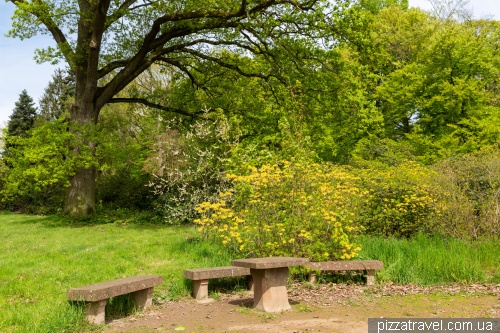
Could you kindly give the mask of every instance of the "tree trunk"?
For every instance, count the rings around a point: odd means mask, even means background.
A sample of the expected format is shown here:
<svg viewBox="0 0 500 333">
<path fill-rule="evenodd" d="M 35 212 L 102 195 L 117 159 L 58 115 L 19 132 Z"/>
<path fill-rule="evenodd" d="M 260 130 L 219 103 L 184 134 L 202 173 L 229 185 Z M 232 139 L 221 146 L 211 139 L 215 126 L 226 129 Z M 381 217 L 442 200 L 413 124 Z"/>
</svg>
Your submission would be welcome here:
<svg viewBox="0 0 500 333">
<path fill-rule="evenodd" d="M 69 179 L 70 183 L 66 193 L 66 197 L 64 213 L 72 217 L 80 217 L 95 214 L 95 187 L 96 169 L 93 165 L 89 167 L 78 167 L 75 171 L 75 175 Z M 96 125 L 98 113 L 93 105 L 81 107 L 78 106 L 86 103 L 78 103 L 78 101 L 70 107 L 71 122 L 81 126 L 87 124 Z M 92 152 L 95 152 L 96 143 L 90 142 L 83 140 L 84 144 L 90 147 Z M 73 147 L 73 154 L 78 155 L 79 151 L 78 147 Z M 78 136 L 83 135 L 77 129 L 74 133 Z"/>
<path fill-rule="evenodd" d="M 91 215 L 95 213 L 95 182 L 96 168 L 92 166 L 89 168 L 78 168 L 75 175 L 70 180 L 70 185 L 67 190 L 64 213 L 72 217 L 78 217 Z"/>
</svg>

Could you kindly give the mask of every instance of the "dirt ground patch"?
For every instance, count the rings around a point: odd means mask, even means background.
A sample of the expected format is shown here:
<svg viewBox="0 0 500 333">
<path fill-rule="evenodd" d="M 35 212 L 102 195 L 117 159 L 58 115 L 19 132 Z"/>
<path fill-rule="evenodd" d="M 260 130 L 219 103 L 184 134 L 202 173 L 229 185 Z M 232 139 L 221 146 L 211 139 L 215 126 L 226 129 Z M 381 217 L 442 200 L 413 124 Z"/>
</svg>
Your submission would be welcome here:
<svg viewBox="0 0 500 333">
<path fill-rule="evenodd" d="M 191 299 L 177 302 L 168 302 L 156 305 L 144 312 L 132 316 L 110 320 L 105 328 L 106 332 L 236 332 L 258 332 L 281 333 L 326 332 L 363 333 L 367 332 L 367 319 L 379 317 L 404 318 L 445 318 L 449 317 L 464 318 L 472 318 L 483 317 L 496 318 L 500 317 L 500 285 L 480 285 L 462 286 L 458 285 L 425 287 L 410 285 L 401 286 L 388 284 L 382 286 L 342 285 L 330 284 L 313 285 L 295 284 L 289 288 L 289 300 L 293 310 L 277 314 L 264 313 L 251 308 L 253 300 L 251 292 L 221 293 L 220 300 L 204 304 Z"/>
</svg>

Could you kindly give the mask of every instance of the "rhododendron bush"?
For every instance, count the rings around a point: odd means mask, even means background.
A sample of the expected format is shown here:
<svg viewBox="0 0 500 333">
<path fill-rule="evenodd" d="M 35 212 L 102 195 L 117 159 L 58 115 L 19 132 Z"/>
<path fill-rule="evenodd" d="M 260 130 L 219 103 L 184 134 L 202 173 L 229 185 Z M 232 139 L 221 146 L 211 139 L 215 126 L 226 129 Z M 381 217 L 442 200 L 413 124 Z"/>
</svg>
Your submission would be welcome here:
<svg viewBox="0 0 500 333">
<path fill-rule="evenodd" d="M 216 202 L 203 202 L 196 209 L 202 216 L 194 221 L 200 225 L 199 229 L 205 239 L 209 238 L 231 247 L 242 257 L 286 256 L 305 257 L 315 261 L 350 259 L 358 256 L 360 248 L 355 242 L 356 235 L 362 228 L 355 220 L 356 213 L 361 211 L 363 192 L 356 184 L 359 180 L 344 169 L 327 164 L 307 164 L 297 163 L 293 161 L 279 164 L 265 165 L 260 168 L 250 167 L 248 174 L 241 176 L 226 174 L 234 182 L 234 189 L 220 194 L 220 199 Z"/>
</svg>

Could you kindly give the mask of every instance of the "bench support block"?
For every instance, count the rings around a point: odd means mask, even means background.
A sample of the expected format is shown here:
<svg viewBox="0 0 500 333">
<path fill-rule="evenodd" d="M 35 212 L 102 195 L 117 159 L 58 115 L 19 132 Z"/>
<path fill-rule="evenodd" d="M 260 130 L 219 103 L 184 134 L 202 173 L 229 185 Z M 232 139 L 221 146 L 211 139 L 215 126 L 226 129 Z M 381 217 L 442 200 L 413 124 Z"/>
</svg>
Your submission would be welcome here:
<svg viewBox="0 0 500 333">
<path fill-rule="evenodd" d="M 85 306 L 87 311 L 87 317 L 88 321 L 92 323 L 97 325 L 105 323 L 105 308 L 107 301 L 108 300 L 99 300 L 101 301 L 91 302 L 85 302 Z"/>
<path fill-rule="evenodd" d="M 309 272 L 308 279 L 309 283 L 316 283 L 317 281 L 317 274 L 315 272 L 311 272 L 310 274 Z"/>
<path fill-rule="evenodd" d="M 131 297 L 134 303 L 137 310 L 141 311 L 148 307 L 152 305 L 152 298 L 154 287 L 150 287 L 152 288 L 148 288 L 131 293 Z"/>
<path fill-rule="evenodd" d="M 208 279 L 204 279 L 206 280 L 193 280 L 193 293 L 195 298 L 198 299 L 203 299 L 208 297 Z"/>
<path fill-rule="evenodd" d="M 288 297 L 286 288 L 289 271 L 288 267 L 281 267 L 283 268 L 260 269 L 250 269 L 254 284 L 254 308 L 268 312 L 279 312 L 291 309 L 291 308 L 288 302 Z"/>
<path fill-rule="evenodd" d="M 246 278 L 248 290 L 253 291 L 254 289 L 254 284 L 253 279 L 251 275 L 247 275 Z"/>
<path fill-rule="evenodd" d="M 366 281 L 367 285 L 373 285 L 375 281 L 375 270 L 365 270 L 366 277 Z"/>
</svg>

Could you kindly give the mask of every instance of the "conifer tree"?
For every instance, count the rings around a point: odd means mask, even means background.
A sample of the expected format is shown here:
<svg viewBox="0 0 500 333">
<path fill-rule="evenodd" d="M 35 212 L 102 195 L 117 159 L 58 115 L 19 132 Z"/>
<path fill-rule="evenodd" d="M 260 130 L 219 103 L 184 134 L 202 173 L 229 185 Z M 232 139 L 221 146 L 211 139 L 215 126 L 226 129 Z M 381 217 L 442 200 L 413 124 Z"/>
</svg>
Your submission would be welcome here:
<svg viewBox="0 0 500 333">
<path fill-rule="evenodd" d="M 24 137 L 29 137 L 27 132 L 33 128 L 36 117 L 36 109 L 34 106 L 33 100 L 28 94 L 26 90 L 23 90 L 19 96 L 19 100 L 15 103 L 15 107 L 9 121 L 7 125 L 7 131 L 4 144 L 4 149 L 2 153 L 3 156 L 10 156 L 9 150 L 13 145 L 8 142 L 8 138 L 13 136 Z M 10 166 L 9 164 L 6 165 Z"/>
<path fill-rule="evenodd" d="M 8 123 L 8 128 L 7 137 L 15 136 L 28 137 L 28 131 L 33 128 L 34 123 L 36 116 L 36 109 L 34 105 L 33 99 L 29 96 L 26 90 L 23 90 L 19 97 L 19 101 L 15 103 L 15 107 Z"/>
<path fill-rule="evenodd" d="M 52 77 L 52 79 L 44 90 L 44 93 L 39 100 L 39 119 L 43 122 L 59 118 L 64 111 L 66 111 L 66 103 L 68 102 L 68 98 L 74 96 L 75 84 L 75 80 L 74 73 L 70 70 L 66 72 L 61 69 L 56 69 Z"/>
</svg>

